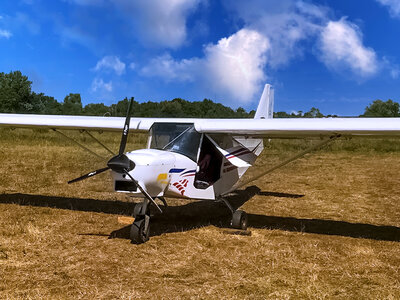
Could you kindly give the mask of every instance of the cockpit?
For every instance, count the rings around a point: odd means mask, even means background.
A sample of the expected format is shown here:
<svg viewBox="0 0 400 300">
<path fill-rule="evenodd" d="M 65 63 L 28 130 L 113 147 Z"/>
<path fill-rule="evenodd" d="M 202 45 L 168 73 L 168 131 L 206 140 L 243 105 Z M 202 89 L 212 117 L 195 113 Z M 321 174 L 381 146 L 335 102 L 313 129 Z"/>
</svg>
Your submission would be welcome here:
<svg viewBox="0 0 400 300">
<path fill-rule="evenodd" d="M 154 123 L 150 131 L 151 137 L 149 148 L 154 149 L 169 151 L 179 153 L 188 157 L 196 162 L 197 160 L 197 156 L 201 139 L 201 134 L 196 131 L 193 123 Z"/>
<path fill-rule="evenodd" d="M 223 160 L 223 156 L 220 151 L 216 148 L 216 142 L 206 135 L 196 131 L 193 123 L 154 123 L 150 131 L 150 135 L 149 148 L 173 152 L 181 154 L 193 160 L 198 166 L 195 177 L 194 184 L 196 188 L 204 189 L 218 180 L 221 176 L 221 168 Z"/>
</svg>

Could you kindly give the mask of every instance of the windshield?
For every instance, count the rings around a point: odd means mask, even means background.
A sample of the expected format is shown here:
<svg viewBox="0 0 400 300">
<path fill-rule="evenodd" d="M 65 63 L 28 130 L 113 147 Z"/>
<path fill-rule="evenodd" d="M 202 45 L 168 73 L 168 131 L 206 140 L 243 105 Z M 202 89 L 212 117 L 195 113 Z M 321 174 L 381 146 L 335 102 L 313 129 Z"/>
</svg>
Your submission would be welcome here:
<svg viewBox="0 0 400 300">
<path fill-rule="evenodd" d="M 176 152 L 184 155 L 195 161 L 197 160 L 197 155 L 200 142 L 201 134 L 196 131 L 193 124 L 189 123 L 156 123 L 152 126 L 151 137 L 151 143 L 150 148 L 155 149 L 160 149 L 173 152 Z"/>
</svg>

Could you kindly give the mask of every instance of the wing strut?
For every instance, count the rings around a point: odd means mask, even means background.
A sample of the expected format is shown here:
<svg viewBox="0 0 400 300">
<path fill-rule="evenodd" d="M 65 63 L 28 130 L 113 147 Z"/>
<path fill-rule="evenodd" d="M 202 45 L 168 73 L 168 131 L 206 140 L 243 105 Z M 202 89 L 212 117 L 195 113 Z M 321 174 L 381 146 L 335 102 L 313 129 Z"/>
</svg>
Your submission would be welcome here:
<svg viewBox="0 0 400 300">
<path fill-rule="evenodd" d="M 99 144 L 105 149 L 112 155 L 114 156 L 117 155 L 106 146 L 96 138 L 88 131 L 87 130 L 83 130 L 83 131 Z"/>
<path fill-rule="evenodd" d="M 291 157 L 284 161 L 248 179 L 235 185 L 229 190 L 222 195 L 225 195 L 258 179 L 289 163 L 304 156 L 304 155 L 313 151 L 335 140 L 341 136 L 340 134 L 339 134 L 331 136 L 329 139 L 324 140 L 317 144 L 303 151 L 292 157 Z"/>
<path fill-rule="evenodd" d="M 103 160 L 105 160 L 107 159 L 103 157 L 94 152 L 81 144 L 72 138 L 68 136 L 62 132 L 58 130 L 53 128 L 53 130 L 63 136 L 67 139 L 73 142 L 83 149 L 94 155 Z"/>
</svg>

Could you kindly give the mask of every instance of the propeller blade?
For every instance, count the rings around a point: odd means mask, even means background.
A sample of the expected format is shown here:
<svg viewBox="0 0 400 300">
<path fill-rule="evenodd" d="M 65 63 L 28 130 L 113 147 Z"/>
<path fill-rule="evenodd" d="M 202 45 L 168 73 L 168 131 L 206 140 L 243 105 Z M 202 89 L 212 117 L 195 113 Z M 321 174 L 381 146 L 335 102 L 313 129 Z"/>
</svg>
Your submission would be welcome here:
<svg viewBox="0 0 400 300">
<path fill-rule="evenodd" d="M 134 98 L 132 97 L 129 104 L 125 121 L 125 124 L 123 130 L 122 135 L 119 152 L 119 155 L 123 154 L 126 146 L 128 134 L 129 132 L 130 116 Z"/>
<path fill-rule="evenodd" d="M 106 168 L 99 169 L 86 174 L 72 180 L 68 181 L 68 185 L 69 184 L 83 180 L 96 175 L 101 173 L 111 168 L 107 167 L 104 167 Z"/>
<path fill-rule="evenodd" d="M 148 194 L 146 190 L 144 190 L 138 182 L 131 176 L 127 170 L 125 170 L 125 174 L 134 182 L 141 192 L 151 203 L 153 203 L 156 208 L 162 213 L 162 211 L 161 209 L 152 197 Z"/>
</svg>

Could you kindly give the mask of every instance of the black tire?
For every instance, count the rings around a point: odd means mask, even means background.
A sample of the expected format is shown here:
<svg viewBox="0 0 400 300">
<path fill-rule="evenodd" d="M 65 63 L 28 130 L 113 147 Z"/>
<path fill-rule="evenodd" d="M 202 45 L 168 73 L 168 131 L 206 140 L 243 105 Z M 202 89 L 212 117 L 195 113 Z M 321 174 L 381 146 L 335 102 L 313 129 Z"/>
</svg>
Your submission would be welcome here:
<svg viewBox="0 0 400 300">
<path fill-rule="evenodd" d="M 130 233 L 130 238 L 132 243 L 136 244 L 140 244 L 145 242 L 149 240 L 150 227 L 150 223 L 148 226 L 147 230 L 145 230 L 145 220 L 144 218 L 134 222 L 131 226 Z"/>
<path fill-rule="evenodd" d="M 248 219 L 246 211 L 238 210 L 234 212 L 232 219 L 231 226 L 236 229 L 248 230 L 247 229 L 248 223 Z"/>
</svg>

